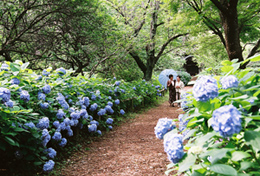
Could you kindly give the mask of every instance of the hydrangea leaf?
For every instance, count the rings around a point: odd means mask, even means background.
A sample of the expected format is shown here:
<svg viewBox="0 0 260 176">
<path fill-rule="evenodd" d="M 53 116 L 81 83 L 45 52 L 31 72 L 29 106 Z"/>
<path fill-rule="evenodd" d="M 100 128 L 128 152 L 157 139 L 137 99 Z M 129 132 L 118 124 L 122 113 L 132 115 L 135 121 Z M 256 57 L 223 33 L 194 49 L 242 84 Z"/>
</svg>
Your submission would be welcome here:
<svg viewBox="0 0 260 176">
<path fill-rule="evenodd" d="M 253 166 L 254 164 L 252 162 L 248 161 L 242 161 L 240 164 L 241 166 L 239 170 L 241 170 L 239 171 L 245 170 Z"/>
<path fill-rule="evenodd" d="M 251 145 L 257 149 L 260 150 L 260 132 L 252 131 L 246 131 L 244 134 L 244 138 L 247 144 Z"/>
<path fill-rule="evenodd" d="M 217 164 L 210 166 L 210 170 L 216 173 L 230 176 L 237 176 L 237 171 L 232 167 L 228 165 L 222 164 Z"/>
<path fill-rule="evenodd" d="M 251 156 L 251 155 L 246 152 L 240 151 L 236 151 L 232 153 L 232 157 L 231 160 L 234 161 L 239 161 L 245 158 L 247 158 Z"/>
<path fill-rule="evenodd" d="M 180 173 L 185 171 L 189 169 L 193 164 L 194 166 L 194 164 L 196 160 L 196 156 L 192 154 L 190 154 L 183 160 L 181 160 L 183 161 L 179 163 L 179 168 L 178 172 Z"/>
<path fill-rule="evenodd" d="M 211 156 L 211 158 L 210 162 L 213 164 L 222 159 L 223 158 L 229 157 L 227 155 L 228 151 L 229 152 L 235 149 L 226 148 L 222 148 L 220 149 L 214 149 L 210 150 L 202 155 L 203 156 Z"/>
</svg>

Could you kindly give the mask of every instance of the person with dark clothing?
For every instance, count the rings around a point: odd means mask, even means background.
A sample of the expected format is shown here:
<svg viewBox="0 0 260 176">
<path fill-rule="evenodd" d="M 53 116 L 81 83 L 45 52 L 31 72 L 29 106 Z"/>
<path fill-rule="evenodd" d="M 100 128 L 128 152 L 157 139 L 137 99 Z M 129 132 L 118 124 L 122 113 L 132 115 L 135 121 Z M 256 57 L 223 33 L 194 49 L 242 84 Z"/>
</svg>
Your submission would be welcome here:
<svg viewBox="0 0 260 176">
<path fill-rule="evenodd" d="M 173 106 L 174 108 L 174 101 L 176 101 L 176 87 L 175 89 L 176 84 L 176 80 L 173 80 L 173 75 L 169 75 L 169 80 L 167 82 L 167 86 L 169 90 L 169 100 L 170 106 Z"/>
</svg>

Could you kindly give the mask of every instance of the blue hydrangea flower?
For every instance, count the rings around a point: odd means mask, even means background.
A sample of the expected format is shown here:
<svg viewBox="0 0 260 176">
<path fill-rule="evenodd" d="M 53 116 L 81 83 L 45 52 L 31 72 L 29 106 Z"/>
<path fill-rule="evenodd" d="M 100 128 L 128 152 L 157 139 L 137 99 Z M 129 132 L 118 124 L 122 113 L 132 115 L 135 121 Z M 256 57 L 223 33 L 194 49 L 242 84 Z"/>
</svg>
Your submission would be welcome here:
<svg viewBox="0 0 260 176">
<path fill-rule="evenodd" d="M 99 130 L 97 130 L 97 133 L 100 135 L 102 135 L 102 132 Z"/>
<path fill-rule="evenodd" d="M 95 111 L 98 107 L 99 106 L 95 103 L 90 106 L 90 111 Z"/>
<path fill-rule="evenodd" d="M 110 100 L 107 104 L 108 105 L 111 107 L 113 106 L 113 104 Z"/>
<path fill-rule="evenodd" d="M 113 128 L 111 125 L 107 127 L 110 129 L 111 131 Z"/>
<path fill-rule="evenodd" d="M 45 68 L 42 73 L 43 76 L 49 76 L 50 72 L 47 72 Z"/>
<path fill-rule="evenodd" d="M 113 98 L 110 96 L 108 96 L 108 99 L 111 100 Z"/>
<path fill-rule="evenodd" d="M 220 81 L 222 85 L 222 88 L 225 89 L 226 89 L 234 87 L 238 87 L 238 80 L 234 75 L 231 75 L 223 77 Z"/>
<path fill-rule="evenodd" d="M 155 85 L 152 84 L 151 86 L 153 87 Z"/>
<path fill-rule="evenodd" d="M 42 138 L 41 136 L 42 141 L 42 145 L 45 147 L 49 141 L 50 141 L 51 137 L 47 129 L 44 129 L 42 132 Z"/>
<path fill-rule="evenodd" d="M 181 132 L 186 129 L 187 125 L 189 121 L 189 120 L 184 119 L 184 115 L 183 114 L 179 114 L 178 118 L 180 122 L 179 123 L 179 131 Z M 189 131 L 187 130 L 183 132 Z"/>
<path fill-rule="evenodd" d="M 80 112 L 80 116 L 82 117 L 86 115 L 84 114 L 88 114 L 87 113 L 86 109 L 81 109 Z"/>
<path fill-rule="evenodd" d="M 160 85 L 155 86 L 156 89 L 159 89 L 160 87 Z"/>
<path fill-rule="evenodd" d="M 118 92 L 119 87 L 116 87 L 114 90 L 115 93 Z"/>
<path fill-rule="evenodd" d="M 58 97 L 55 99 L 58 100 L 59 104 L 65 109 L 67 109 L 65 110 L 69 109 L 69 106 L 65 99 L 65 97 L 60 93 L 58 93 Z"/>
<path fill-rule="evenodd" d="M 218 88 L 217 81 L 213 78 L 209 76 L 203 76 L 198 79 L 200 80 L 197 80 L 193 88 L 193 94 L 196 100 L 199 101 L 205 102 L 209 100 L 209 99 L 213 99 L 218 96 Z"/>
<path fill-rule="evenodd" d="M 114 120 L 112 118 L 108 118 L 106 121 L 106 122 L 108 125 L 112 125 L 112 124 Z"/>
<path fill-rule="evenodd" d="M 122 91 L 120 92 L 125 93 L 125 90 L 123 89 L 120 90 Z"/>
<path fill-rule="evenodd" d="M 37 128 L 41 129 L 44 130 L 42 129 L 47 129 L 49 126 L 49 121 L 48 117 L 43 117 L 45 118 L 40 119 L 38 125 L 37 123 Z"/>
<path fill-rule="evenodd" d="M 59 75 L 62 76 L 66 74 L 66 70 L 65 69 L 61 67 L 61 68 L 56 69 L 56 73 L 57 71 Z"/>
<path fill-rule="evenodd" d="M 41 75 L 36 78 L 37 81 L 42 80 L 42 76 Z"/>
<path fill-rule="evenodd" d="M 113 77 L 114 80 L 116 80 L 116 77 Z"/>
<path fill-rule="evenodd" d="M 90 103 L 89 102 L 89 98 L 87 97 L 83 97 L 83 101 L 85 106 L 88 107 Z"/>
<path fill-rule="evenodd" d="M 75 108 L 71 107 L 70 109 L 69 107 L 69 113 L 75 112 Z"/>
<path fill-rule="evenodd" d="M 212 126 L 215 131 L 220 133 L 221 136 L 226 137 L 230 137 L 235 133 L 239 133 L 241 130 L 241 114 L 239 110 L 235 107 L 232 105 L 226 105 L 214 110 L 212 117 Z"/>
<path fill-rule="evenodd" d="M 69 118 L 65 118 L 63 122 L 66 124 L 64 125 L 69 125 L 70 123 L 70 119 Z"/>
<path fill-rule="evenodd" d="M 9 65 L 8 65 L 5 63 L 4 62 L 1 66 L 1 70 L 3 70 L 8 71 L 9 69 Z"/>
<path fill-rule="evenodd" d="M 67 143 L 67 139 L 66 138 L 62 138 L 61 143 L 60 141 L 59 146 L 64 147 Z"/>
<path fill-rule="evenodd" d="M 42 100 L 45 101 L 46 95 L 44 93 L 38 92 L 38 100 Z"/>
<path fill-rule="evenodd" d="M 62 137 L 61 133 L 59 132 L 55 132 L 52 138 L 52 139 L 56 141 L 60 141 Z"/>
<path fill-rule="evenodd" d="M 57 153 L 54 149 L 50 147 L 50 148 L 47 149 L 43 152 L 47 153 L 47 157 L 54 159 Z"/>
<path fill-rule="evenodd" d="M 93 118 L 90 114 L 88 117 L 91 122 L 93 119 Z"/>
<path fill-rule="evenodd" d="M 95 120 L 93 120 L 89 123 L 92 125 L 92 124 L 96 124 L 98 127 L 99 123 L 99 122 Z"/>
<path fill-rule="evenodd" d="M 40 107 L 43 109 L 47 109 L 49 106 L 49 104 L 45 102 L 46 103 L 40 103 Z"/>
<path fill-rule="evenodd" d="M 32 122 L 28 122 L 23 125 L 26 127 L 33 128 L 35 128 L 35 124 Z M 26 128 L 26 129 L 27 129 L 28 128 Z"/>
<path fill-rule="evenodd" d="M 136 87 L 133 87 L 133 90 L 136 90 Z"/>
<path fill-rule="evenodd" d="M 115 104 L 119 105 L 120 104 L 120 100 L 118 98 L 116 101 L 115 99 Z"/>
<path fill-rule="evenodd" d="M 70 128 L 67 132 L 67 134 L 69 137 L 73 136 L 73 130 L 71 129 Z"/>
<path fill-rule="evenodd" d="M 15 78 L 11 79 L 11 85 L 15 85 L 13 84 L 18 85 L 20 84 L 20 80 L 18 78 Z"/>
<path fill-rule="evenodd" d="M 8 102 L 10 100 L 11 94 L 10 90 L 6 88 L 0 87 L 0 97 L 2 100 L 2 102 Z"/>
<path fill-rule="evenodd" d="M 100 116 L 102 116 L 106 114 L 106 110 L 104 109 L 100 109 L 100 111 L 98 111 L 97 115 Z M 110 105 L 109 107 L 111 108 Z"/>
<path fill-rule="evenodd" d="M 88 130 L 89 132 L 93 132 L 97 131 L 97 125 L 95 124 L 92 124 L 88 125 Z"/>
<path fill-rule="evenodd" d="M 154 129 L 155 129 L 155 134 L 157 138 L 162 139 L 163 139 L 164 135 L 168 132 L 174 129 L 175 128 L 175 124 L 173 123 L 172 119 L 164 118 L 162 118 L 158 120 L 157 124 Z"/>
<path fill-rule="evenodd" d="M 114 110 L 110 107 L 112 106 L 107 105 L 105 108 L 106 112 L 110 113 L 108 114 L 113 114 L 114 112 Z"/>
<path fill-rule="evenodd" d="M 65 122 L 64 122 L 60 123 L 59 129 L 60 128 L 61 130 L 65 130 L 66 129 L 66 125 Z"/>
<path fill-rule="evenodd" d="M 112 93 L 114 91 L 110 90 L 109 89 L 109 93 Z"/>
<path fill-rule="evenodd" d="M 121 116 L 122 115 L 126 114 L 125 113 L 125 112 L 122 108 L 120 111 Z"/>
<path fill-rule="evenodd" d="M 44 172 L 51 172 L 53 170 L 55 163 L 53 160 L 50 160 L 44 164 L 43 169 Z"/>
<path fill-rule="evenodd" d="M 172 134 L 170 135 L 166 135 L 165 139 L 164 140 L 164 150 L 167 154 L 169 160 L 173 163 L 178 163 L 180 159 L 181 160 L 184 155 L 182 139 L 183 139 L 182 135 L 176 134 Z"/>
<path fill-rule="evenodd" d="M 76 120 L 80 118 L 80 113 L 76 112 L 72 112 L 70 115 L 70 117 L 74 120 Z"/>
<path fill-rule="evenodd" d="M 60 124 L 59 121 L 55 121 L 54 120 L 53 125 L 55 128 L 59 128 Z"/>
<path fill-rule="evenodd" d="M 95 101 L 96 100 L 96 96 L 93 94 L 92 93 L 91 100 Z"/>
<path fill-rule="evenodd" d="M 11 100 L 7 100 L 9 101 L 5 102 L 5 105 L 10 108 L 13 108 L 14 102 Z"/>
<path fill-rule="evenodd" d="M 50 85 L 45 85 L 42 89 L 42 91 L 46 94 L 50 93 L 51 92 L 51 88 Z"/>
<path fill-rule="evenodd" d="M 65 115 L 65 114 L 62 109 L 59 109 L 56 115 L 57 117 L 57 119 L 62 119 Z"/>
<path fill-rule="evenodd" d="M 117 86 L 119 86 L 121 82 L 120 81 L 116 81 L 115 84 Z"/>
<path fill-rule="evenodd" d="M 72 104 L 73 100 L 71 99 L 69 99 L 68 102 L 70 104 Z"/>
<path fill-rule="evenodd" d="M 89 116 L 87 112 L 83 117 L 83 119 L 88 119 Z"/>
<path fill-rule="evenodd" d="M 30 96 L 28 92 L 24 90 L 22 90 L 20 94 L 20 99 L 26 101 L 24 102 L 28 102 L 30 100 Z"/>
</svg>

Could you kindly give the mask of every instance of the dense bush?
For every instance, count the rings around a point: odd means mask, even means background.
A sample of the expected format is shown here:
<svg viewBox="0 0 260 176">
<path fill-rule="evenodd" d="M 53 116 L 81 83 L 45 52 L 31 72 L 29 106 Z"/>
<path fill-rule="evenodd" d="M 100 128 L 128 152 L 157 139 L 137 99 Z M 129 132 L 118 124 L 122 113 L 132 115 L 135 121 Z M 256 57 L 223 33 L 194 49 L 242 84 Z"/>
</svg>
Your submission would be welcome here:
<svg viewBox="0 0 260 176">
<path fill-rule="evenodd" d="M 168 165 L 168 169 L 167 174 L 177 170 L 177 175 L 182 173 L 185 175 L 199 176 L 218 175 L 238 175 L 240 176 L 259 175 L 260 165 L 260 157 L 259 153 L 260 149 L 260 114 L 259 110 L 260 100 L 260 85 L 259 83 L 260 79 L 259 68 L 247 68 L 243 70 L 238 69 L 242 63 L 238 63 L 235 59 L 234 61 L 222 61 L 221 73 L 215 76 L 210 75 L 206 76 L 200 76 L 193 88 L 193 92 L 186 93 L 182 106 L 185 110 L 185 113 L 179 116 L 179 129 L 172 130 L 164 135 L 164 143 L 165 151 L 172 163 Z M 260 56 L 249 59 L 252 63 L 260 60 Z M 207 70 L 211 72 L 211 68 Z"/>
<path fill-rule="evenodd" d="M 191 75 L 185 71 L 178 71 L 177 74 L 181 76 L 181 79 L 186 86 L 191 79 Z"/>
<path fill-rule="evenodd" d="M 30 63 L 23 63 L 20 60 L 13 63 L 8 62 L 1 64 L 0 81 L 0 110 L 0 144 L 1 166 L 2 168 L 13 171 L 22 168 L 26 171 L 29 171 L 43 167 L 43 171 L 49 172 L 53 169 L 55 162 L 55 157 L 61 153 L 66 145 L 79 131 L 86 135 L 100 135 L 103 128 L 112 129 L 112 124 L 133 106 L 136 107 L 142 104 L 143 101 L 149 103 L 155 100 L 158 93 L 157 86 L 142 80 L 129 83 L 122 80 L 93 78 L 88 79 L 83 76 L 72 77 L 70 76 L 73 71 L 60 68 L 56 70 L 49 69 L 43 70 L 42 74 L 38 75 L 27 67 Z"/>
</svg>

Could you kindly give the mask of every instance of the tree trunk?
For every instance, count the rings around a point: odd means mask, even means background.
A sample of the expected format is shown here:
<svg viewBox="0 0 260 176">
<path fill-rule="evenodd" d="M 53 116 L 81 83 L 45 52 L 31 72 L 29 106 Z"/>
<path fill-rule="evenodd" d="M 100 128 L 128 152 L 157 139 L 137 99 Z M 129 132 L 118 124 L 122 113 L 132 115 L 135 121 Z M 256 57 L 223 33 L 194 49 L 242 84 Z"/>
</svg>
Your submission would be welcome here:
<svg viewBox="0 0 260 176">
<path fill-rule="evenodd" d="M 243 61 L 242 49 L 240 44 L 239 29 L 238 19 L 237 12 L 237 2 L 232 1 L 227 4 L 227 10 L 225 11 L 220 11 L 220 16 L 222 21 L 222 25 L 224 29 L 225 39 L 226 45 L 226 49 L 229 59 L 229 60 L 238 59 L 240 60 L 238 61 Z"/>
<path fill-rule="evenodd" d="M 143 71 L 144 75 L 144 79 L 147 81 L 150 81 L 152 77 L 153 70 L 155 66 L 154 62 L 153 64 L 153 60 L 154 59 L 150 58 L 147 60 L 146 69 L 144 73 Z"/>
</svg>

